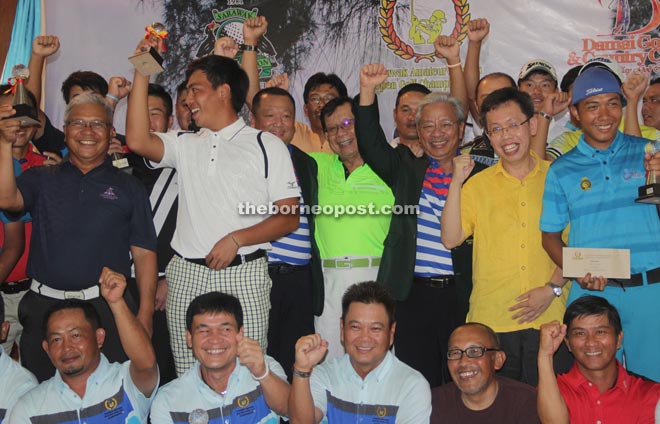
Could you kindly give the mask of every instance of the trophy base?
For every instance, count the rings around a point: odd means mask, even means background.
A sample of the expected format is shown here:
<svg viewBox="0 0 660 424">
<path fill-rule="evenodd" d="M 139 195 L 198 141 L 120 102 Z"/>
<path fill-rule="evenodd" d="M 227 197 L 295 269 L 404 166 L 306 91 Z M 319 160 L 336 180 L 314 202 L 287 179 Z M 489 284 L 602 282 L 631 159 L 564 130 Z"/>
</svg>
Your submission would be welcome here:
<svg viewBox="0 0 660 424">
<path fill-rule="evenodd" d="M 11 116 L 3 119 L 10 120 L 19 120 L 21 126 L 26 127 L 26 126 L 41 125 L 41 124 L 38 118 L 37 110 L 33 107 L 27 104 L 16 104 L 11 106 L 16 110 L 15 114 Z"/>
<path fill-rule="evenodd" d="M 164 60 L 154 48 L 150 48 L 150 50 L 136 54 L 128 58 L 133 64 L 136 70 L 145 76 L 155 75 L 164 71 L 162 64 Z"/>
<path fill-rule="evenodd" d="M 639 187 L 638 191 L 639 197 L 635 201 L 640 203 L 655 204 L 660 205 L 660 183 L 656 183 L 652 184 L 649 184 Z"/>
</svg>

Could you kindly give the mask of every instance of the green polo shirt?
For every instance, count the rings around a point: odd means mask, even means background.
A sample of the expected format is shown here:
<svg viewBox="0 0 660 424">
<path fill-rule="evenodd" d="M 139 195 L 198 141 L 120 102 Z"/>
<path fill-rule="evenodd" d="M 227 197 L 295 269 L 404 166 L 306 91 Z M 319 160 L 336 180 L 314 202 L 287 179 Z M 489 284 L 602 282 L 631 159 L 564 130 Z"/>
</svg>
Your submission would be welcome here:
<svg viewBox="0 0 660 424">
<path fill-rule="evenodd" d="M 366 163 L 355 170 L 346 179 L 343 165 L 336 154 L 310 153 L 318 165 L 318 200 L 321 211 L 315 217 L 315 237 L 322 258 L 330 258 L 346 256 L 371 256 L 378 257 L 382 255 L 384 241 L 389 229 L 391 217 L 391 207 L 394 201 L 394 197 L 390 189 Z M 342 209 L 346 210 L 344 214 L 338 214 Z"/>
</svg>

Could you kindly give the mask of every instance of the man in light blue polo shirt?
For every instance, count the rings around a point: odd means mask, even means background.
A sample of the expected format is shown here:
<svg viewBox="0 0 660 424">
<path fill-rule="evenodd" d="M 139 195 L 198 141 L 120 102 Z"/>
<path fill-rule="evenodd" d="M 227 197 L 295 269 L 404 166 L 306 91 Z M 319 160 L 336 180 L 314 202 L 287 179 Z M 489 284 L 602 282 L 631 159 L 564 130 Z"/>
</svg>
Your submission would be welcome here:
<svg viewBox="0 0 660 424">
<path fill-rule="evenodd" d="M 258 342 L 243 336 L 243 314 L 240 302 L 236 297 L 220 292 L 209 292 L 195 298 L 188 307 L 186 315 L 186 340 L 196 359 L 196 363 L 181 376 L 160 389 L 154 401 L 151 412 L 151 422 L 160 424 L 169 423 L 207 422 L 211 424 L 231 423 L 236 424 L 278 424 L 280 415 L 287 415 L 287 403 L 289 388 L 284 371 L 276 361 L 264 355 Z M 194 422 L 194 417 L 207 419 Z"/>
<path fill-rule="evenodd" d="M 2 345 L 0 345 L 0 423 L 2 423 L 8 412 L 22 395 L 38 385 L 36 378 L 28 371 L 10 357 L 8 353 L 4 351 Z M 5 321 L 4 308 L 3 302 L 0 302 L 0 343 L 5 341 L 9 331 L 10 323 Z"/>
<path fill-rule="evenodd" d="M 289 414 L 292 422 L 319 423 L 324 419 L 329 423 L 350 423 L 363 422 L 387 424 L 421 424 L 429 422 L 431 410 L 431 396 L 429 383 L 420 373 L 397 359 L 389 350 L 394 340 L 395 327 L 394 316 L 395 302 L 387 290 L 380 284 L 372 281 L 352 285 L 345 293 L 342 299 L 341 340 L 347 354 L 317 366 L 327 353 L 328 343 L 318 334 L 306 335 L 297 341 L 291 393 L 289 401 Z"/>
<path fill-rule="evenodd" d="M 11 423 L 60 423 L 83 422 L 90 424 L 124 423 L 129 424 L 146 423 L 149 407 L 158 384 L 158 371 L 154 352 L 148 334 L 124 301 L 126 281 L 124 276 L 105 267 L 99 279 L 101 296 L 105 299 L 113 315 L 123 348 L 130 360 L 123 363 L 110 363 L 100 351 L 105 339 L 105 330 L 101 328 L 99 314 L 91 303 L 78 299 L 69 299 L 58 302 L 45 314 L 43 347 L 57 370 L 56 375 L 30 391 L 19 400 L 8 416 L 7 421 Z"/>
<path fill-rule="evenodd" d="M 660 175 L 660 153 L 656 153 L 653 159 L 644 150 L 649 140 L 623 134 L 617 130 L 626 101 L 614 74 L 602 68 L 590 68 L 581 73 L 574 83 L 571 112 L 578 120 L 583 131 L 577 147 L 555 161 L 550 168 L 546 180 L 541 221 L 544 248 L 558 266 L 562 267 L 562 247 L 561 232 L 570 222 L 569 247 L 580 247 L 630 249 L 630 279 L 609 280 L 589 273 L 572 285 L 568 305 L 577 298 L 596 291 L 620 311 L 625 337 L 622 349 L 618 352 L 619 360 L 625 354 L 627 369 L 660 382 L 657 353 L 660 348 L 660 318 L 656 310 L 660 297 L 660 222 L 654 205 L 635 203 L 639 187 L 645 184 L 646 169 Z"/>
</svg>

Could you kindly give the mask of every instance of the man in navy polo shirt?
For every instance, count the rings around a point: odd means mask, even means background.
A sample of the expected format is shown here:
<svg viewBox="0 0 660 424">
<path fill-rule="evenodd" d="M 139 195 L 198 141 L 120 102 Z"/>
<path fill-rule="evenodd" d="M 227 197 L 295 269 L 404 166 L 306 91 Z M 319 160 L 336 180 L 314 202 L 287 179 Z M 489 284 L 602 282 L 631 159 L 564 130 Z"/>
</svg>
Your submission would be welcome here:
<svg viewBox="0 0 660 424">
<path fill-rule="evenodd" d="M 33 233 L 27 273 L 32 279 L 31 291 L 23 298 L 19 307 L 19 318 L 24 328 L 21 344 L 21 356 L 24 365 L 41 381 L 52 376 L 54 369 L 41 347 L 41 324 L 44 312 L 58 300 L 74 298 L 88 300 L 96 306 L 106 327 L 107 336 L 103 351 L 111 361 L 122 362 L 126 360 L 111 313 L 106 303 L 99 296 L 98 277 L 104 265 L 130 277 L 131 256 L 135 266 L 140 295 L 140 306 L 137 317 L 147 331 L 151 332 L 156 276 L 156 240 L 148 199 L 144 188 L 135 178 L 118 171 L 106 157 L 112 130 L 112 111 L 101 96 L 94 94 L 81 94 L 68 104 L 65 114 L 65 140 L 70 153 L 70 160 L 60 165 L 47 168 L 32 168 L 16 179 L 13 172 L 10 134 L 21 125 L 15 120 L 0 120 L 0 208 L 12 212 L 29 211 L 33 218 Z M 15 112 L 10 105 L 0 106 L 0 118 L 11 117 Z"/>
</svg>

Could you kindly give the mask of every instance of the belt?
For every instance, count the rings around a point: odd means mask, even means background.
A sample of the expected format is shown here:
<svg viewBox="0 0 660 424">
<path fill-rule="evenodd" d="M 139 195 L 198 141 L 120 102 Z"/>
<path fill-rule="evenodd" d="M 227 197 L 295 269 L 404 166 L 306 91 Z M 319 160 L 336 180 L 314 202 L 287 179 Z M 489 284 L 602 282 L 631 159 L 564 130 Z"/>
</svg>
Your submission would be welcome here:
<svg viewBox="0 0 660 424">
<path fill-rule="evenodd" d="M 100 296 L 99 286 L 97 285 L 78 291 L 68 291 L 58 290 L 47 286 L 33 279 L 31 285 L 30 289 L 35 292 L 47 297 L 61 300 L 68 299 L 72 299 L 89 300 L 97 298 Z"/>
<path fill-rule="evenodd" d="M 445 288 L 455 284 L 455 275 L 447 275 L 445 276 L 422 277 L 416 276 L 414 278 L 414 283 L 430 287 L 439 288 Z"/>
<path fill-rule="evenodd" d="M 296 265 L 280 262 L 270 263 L 268 265 L 269 272 L 276 274 L 286 275 L 287 274 L 291 274 L 299 270 L 309 267 L 309 264 L 301 265 Z"/>
<path fill-rule="evenodd" d="M 322 259 L 322 268 L 335 268 L 342 269 L 361 268 L 376 267 L 380 265 L 381 261 L 380 257 L 371 258 L 337 259 Z"/>
<path fill-rule="evenodd" d="M 246 255 L 237 255 L 233 260 L 227 267 L 231 267 L 247 263 L 266 256 L 266 251 L 262 249 L 259 249 L 254 252 Z M 208 267 L 207 263 L 205 258 L 185 258 L 178 254 L 181 258 L 189 262 Z"/>
<path fill-rule="evenodd" d="M 16 294 L 28 290 L 30 287 L 31 279 L 27 278 L 22 280 L 10 282 L 0 283 L 0 292 L 7 294 Z"/>
<path fill-rule="evenodd" d="M 643 273 L 639 273 L 635 274 L 632 274 L 629 279 L 608 279 L 607 284 L 608 286 L 619 287 L 624 289 L 627 287 L 635 287 L 643 285 Z M 653 284 L 660 283 L 660 267 L 645 272 L 647 277 L 647 284 L 649 285 Z"/>
</svg>

